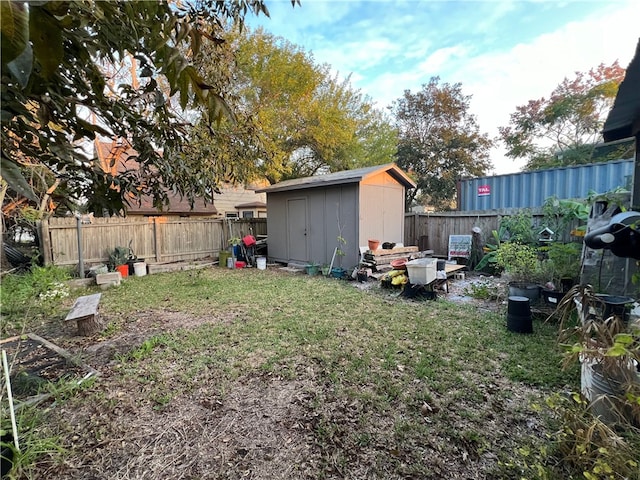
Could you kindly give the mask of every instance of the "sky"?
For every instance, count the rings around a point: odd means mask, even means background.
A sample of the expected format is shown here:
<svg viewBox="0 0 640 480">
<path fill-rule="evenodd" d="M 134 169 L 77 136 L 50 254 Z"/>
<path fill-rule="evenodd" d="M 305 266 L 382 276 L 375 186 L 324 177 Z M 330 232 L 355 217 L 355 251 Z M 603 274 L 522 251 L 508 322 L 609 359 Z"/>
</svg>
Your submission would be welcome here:
<svg viewBox="0 0 640 480">
<path fill-rule="evenodd" d="M 640 0 L 536 1 L 512 0 L 476 0 L 472 1 L 390 0 L 361 1 L 341 0 L 301 0 L 301 6 L 292 7 L 290 0 L 265 0 L 271 17 L 246 17 L 249 27 L 262 26 L 265 30 L 285 39 L 311 53 L 316 63 L 327 64 L 342 78 L 350 75 L 351 86 L 365 94 L 382 110 L 403 96 L 405 89 L 415 93 L 434 76 L 439 76 L 441 83 L 461 83 L 463 95 L 471 95 L 471 111 L 476 117 L 482 131 L 497 138 L 499 126 L 506 126 L 517 106 L 542 97 L 547 97 L 564 78 L 572 78 L 577 71 L 584 72 L 602 63 L 610 64 L 617 60 L 625 69 L 633 57 L 640 34 Z M 525 161 L 506 159 L 503 145 L 492 149 L 493 175 L 520 171 Z"/>
</svg>

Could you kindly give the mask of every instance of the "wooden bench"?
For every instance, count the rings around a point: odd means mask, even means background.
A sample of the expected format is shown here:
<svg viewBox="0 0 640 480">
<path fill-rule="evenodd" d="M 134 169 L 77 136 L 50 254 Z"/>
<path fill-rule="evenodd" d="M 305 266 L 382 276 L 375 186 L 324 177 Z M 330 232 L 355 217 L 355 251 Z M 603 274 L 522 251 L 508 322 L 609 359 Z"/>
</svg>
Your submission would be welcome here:
<svg viewBox="0 0 640 480">
<path fill-rule="evenodd" d="M 91 294 L 93 295 L 82 296 L 77 298 L 72 308 L 67 315 L 65 321 L 77 320 L 78 335 L 89 336 L 99 332 L 102 328 L 102 324 L 99 319 L 98 314 L 98 310 L 101 293 Z"/>
</svg>

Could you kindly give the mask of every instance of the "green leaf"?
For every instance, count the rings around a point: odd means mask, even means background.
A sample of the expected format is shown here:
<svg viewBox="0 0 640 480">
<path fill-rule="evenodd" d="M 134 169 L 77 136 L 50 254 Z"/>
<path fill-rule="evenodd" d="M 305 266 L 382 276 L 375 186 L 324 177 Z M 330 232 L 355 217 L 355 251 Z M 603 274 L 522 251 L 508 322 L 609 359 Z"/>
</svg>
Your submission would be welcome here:
<svg viewBox="0 0 640 480">
<path fill-rule="evenodd" d="M 0 16 L 2 20 L 0 27 L 1 48 L 2 62 L 4 66 L 16 58 L 24 51 L 28 44 L 28 13 L 25 4 L 11 1 L 2 1 L 0 4 Z"/>
<path fill-rule="evenodd" d="M 624 346 L 628 346 L 632 344 L 633 344 L 634 340 L 635 340 L 633 335 L 626 333 L 621 333 L 616 335 L 614 339 L 616 344 L 619 344 Z"/>
<path fill-rule="evenodd" d="M 607 350 L 606 355 L 606 356 L 611 357 L 615 357 L 624 355 L 627 351 L 623 345 L 617 343 Z"/>
<path fill-rule="evenodd" d="M 42 8 L 33 7 L 30 12 L 29 21 L 30 38 L 33 45 L 34 56 L 41 67 L 41 76 L 48 80 L 56 71 L 62 61 L 64 52 L 62 38 L 62 32 L 56 19 L 50 15 Z"/>
<path fill-rule="evenodd" d="M 21 54 L 6 65 L 8 69 L 18 82 L 24 89 L 27 85 L 32 71 L 33 63 L 33 52 L 30 44 L 28 44 Z"/>
<path fill-rule="evenodd" d="M 1 176 L 9 185 L 12 189 L 31 200 L 37 202 L 39 201 L 29 184 L 24 177 L 18 164 L 17 164 L 4 155 L 2 155 L 2 163 Z"/>
</svg>

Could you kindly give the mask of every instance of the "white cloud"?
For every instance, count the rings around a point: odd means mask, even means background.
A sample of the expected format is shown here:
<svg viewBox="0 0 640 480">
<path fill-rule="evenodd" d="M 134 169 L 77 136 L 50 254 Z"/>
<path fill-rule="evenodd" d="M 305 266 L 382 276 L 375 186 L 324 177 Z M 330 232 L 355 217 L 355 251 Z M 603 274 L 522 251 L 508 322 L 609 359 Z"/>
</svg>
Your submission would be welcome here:
<svg viewBox="0 0 640 480">
<path fill-rule="evenodd" d="M 401 97 L 405 88 L 415 92 L 434 75 L 441 71 L 441 81 L 451 83 L 462 82 L 463 93 L 473 95 L 471 107 L 483 131 L 496 135 L 498 126 L 508 125 L 509 116 L 516 107 L 534 99 L 546 96 L 566 77 L 572 77 L 576 71 L 586 71 L 602 63 L 609 64 L 618 59 L 625 69 L 633 55 L 638 39 L 637 21 L 640 17 L 640 2 L 634 1 L 630 3 L 612 5 L 608 13 L 592 16 L 582 21 L 572 22 L 553 32 L 541 35 L 529 42 L 517 44 L 509 50 L 480 53 L 460 61 L 465 52 L 472 52 L 471 46 L 462 46 L 439 49 L 422 63 L 410 70 L 394 73 L 387 73 L 371 79 L 361 87 L 381 105 L 389 105 L 391 101 Z M 504 149 L 499 147 L 492 154 L 496 173 L 509 173 L 521 169 L 523 163 L 504 158 Z"/>
<path fill-rule="evenodd" d="M 638 39 L 637 20 L 640 16 L 640 2 L 623 9 L 612 10 L 610 14 L 590 18 L 581 22 L 572 22 L 555 32 L 541 36 L 526 44 L 520 44 L 508 51 L 481 55 L 471 59 L 459 72 L 465 93 L 473 95 L 472 108 L 483 128 L 489 130 L 491 134 L 497 134 L 497 127 L 508 124 L 509 116 L 517 106 L 525 104 L 530 100 L 547 97 L 565 77 L 572 77 L 576 71 L 586 71 L 602 63 L 609 64 L 618 59 L 625 69 L 633 55 Z M 495 151 L 494 161 L 497 173 L 506 173 L 517 170 L 520 166 L 508 159 L 498 158 L 500 151 Z"/>
<path fill-rule="evenodd" d="M 428 76 L 437 76 L 446 66 L 450 62 L 457 62 L 466 53 L 467 49 L 462 46 L 455 46 L 451 47 L 446 47 L 437 50 L 433 53 L 424 61 L 418 64 L 417 69 L 423 77 Z"/>
<path fill-rule="evenodd" d="M 334 70 L 348 73 L 352 71 L 363 71 L 380 64 L 387 58 L 398 54 L 400 46 L 396 43 L 390 42 L 388 39 L 380 38 L 367 41 L 349 43 L 340 45 L 338 49 L 335 45 L 315 50 L 313 54 L 319 58 L 330 58 L 329 62 Z"/>
<path fill-rule="evenodd" d="M 494 1 L 397 2 L 303 1 L 302 8 L 291 9 L 290 1 L 276 2 L 271 6 L 274 32 L 312 52 L 317 62 L 330 64 L 343 78 L 351 73 L 351 84 L 370 97 L 381 107 L 386 107 L 408 90 L 415 92 L 433 76 L 440 76 L 442 82 L 461 83 L 463 93 L 473 95 L 471 107 L 483 131 L 497 136 L 497 127 L 508 124 L 510 112 L 527 101 L 549 95 L 558 83 L 578 71 L 585 71 L 602 63 L 609 64 L 618 59 L 625 68 L 633 56 L 639 35 L 640 0 L 617 0 L 598 2 L 568 2 L 569 10 L 562 10 L 558 3 L 545 1 L 524 3 L 516 0 Z M 598 13 L 535 36 L 535 32 L 543 31 L 555 13 L 562 11 L 573 18 L 581 17 L 580 5 L 591 11 L 598 9 Z M 496 174 L 518 171 L 523 163 L 504 158 L 504 149 L 498 147 L 492 153 Z M 269 19 L 264 24 L 269 31 Z"/>
</svg>

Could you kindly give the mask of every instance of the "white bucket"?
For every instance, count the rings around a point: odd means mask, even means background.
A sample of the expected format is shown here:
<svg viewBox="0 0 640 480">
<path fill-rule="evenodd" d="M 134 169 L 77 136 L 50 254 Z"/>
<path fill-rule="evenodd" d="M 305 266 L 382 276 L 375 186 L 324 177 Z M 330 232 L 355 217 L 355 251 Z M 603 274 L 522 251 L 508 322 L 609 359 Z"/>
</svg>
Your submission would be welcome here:
<svg viewBox="0 0 640 480">
<path fill-rule="evenodd" d="M 133 264 L 134 268 L 134 272 L 135 276 L 145 276 L 147 273 L 147 267 L 145 262 L 137 262 Z"/>
<path fill-rule="evenodd" d="M 267 261 L 266 257 L 257 257 L 256 260 L 257 268 L 260 270 L 265 270 L 266 268 L 266 261 Z"/>
</svg>

